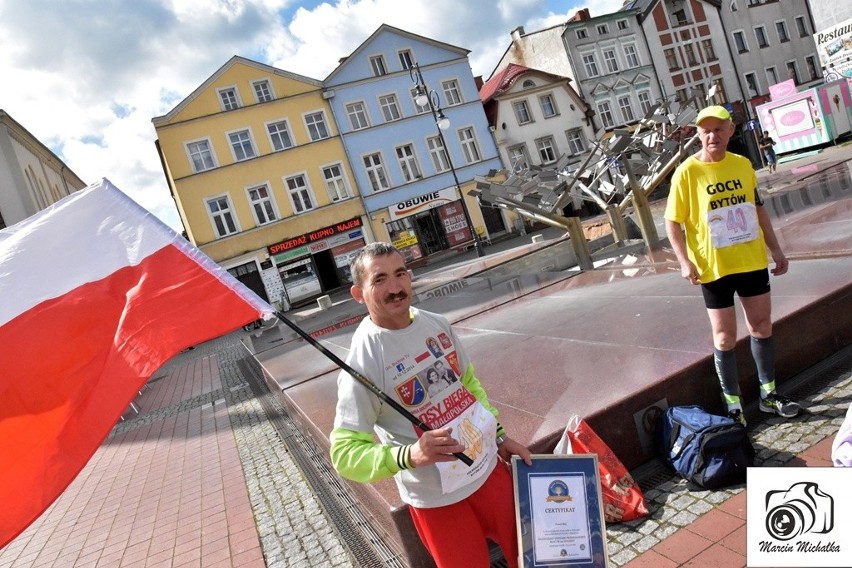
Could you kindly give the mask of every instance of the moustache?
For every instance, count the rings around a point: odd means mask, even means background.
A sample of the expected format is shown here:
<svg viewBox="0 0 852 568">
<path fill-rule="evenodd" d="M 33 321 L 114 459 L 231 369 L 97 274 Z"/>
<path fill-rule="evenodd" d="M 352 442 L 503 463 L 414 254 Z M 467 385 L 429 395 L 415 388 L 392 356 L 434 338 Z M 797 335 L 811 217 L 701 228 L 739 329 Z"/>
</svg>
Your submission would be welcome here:
<svg viewBox="0 0 852 568">
<path fill-rule="evenodd" d="M 392 294 L 388 294 L 385 298 L 385 302 L 389 302 L 398 300 L 402 300 L 408 298 L 408 294 L 405 292 L 398 292 L 400 293 Z"/>
</svg>

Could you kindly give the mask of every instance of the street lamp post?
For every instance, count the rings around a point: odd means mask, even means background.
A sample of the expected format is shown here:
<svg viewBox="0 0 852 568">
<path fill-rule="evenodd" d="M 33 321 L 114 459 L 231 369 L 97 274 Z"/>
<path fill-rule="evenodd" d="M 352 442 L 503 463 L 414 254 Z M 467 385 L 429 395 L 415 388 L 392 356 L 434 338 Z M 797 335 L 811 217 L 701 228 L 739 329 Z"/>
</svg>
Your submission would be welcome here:
<svg viewBox="0 0 852 568">
<path fill-rule="evenodd" d="M 437 92 L 428 88 L 420 70 L 419 64 L 415 63 L 409 69 L 411 78 L 416 87 L 415 103 L 420 107 L 428 106 L 437 127 L 440 142 L 445 153 L 454 181 L 455 186 L 459 195 L 465 220 L 472 235 L 474 247 L 478 257 L 486 256 L 478 234 L 473 225 L 450 153 L 445 141 L 443 131 L 450 127 L 450 122 L 441 109 L 439 96 Z"/>
</svg>

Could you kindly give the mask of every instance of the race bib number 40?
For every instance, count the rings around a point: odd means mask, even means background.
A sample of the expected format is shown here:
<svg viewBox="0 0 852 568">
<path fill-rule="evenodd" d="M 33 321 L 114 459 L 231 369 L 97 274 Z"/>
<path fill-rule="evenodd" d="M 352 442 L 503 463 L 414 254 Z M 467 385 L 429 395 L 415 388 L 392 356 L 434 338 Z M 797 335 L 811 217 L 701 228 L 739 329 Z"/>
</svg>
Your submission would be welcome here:
<svg viewBox="0 0 852 568">
<path fill-rule="evenodd" d="M 710 232 L 711 241 L 714 248 L 719 249 L 733 245 L 753 241 L 759 237 L 759 227 L 755 204 L 746 202 L 712 210 L 707 213 L 707 221 Z"/>
</svg>

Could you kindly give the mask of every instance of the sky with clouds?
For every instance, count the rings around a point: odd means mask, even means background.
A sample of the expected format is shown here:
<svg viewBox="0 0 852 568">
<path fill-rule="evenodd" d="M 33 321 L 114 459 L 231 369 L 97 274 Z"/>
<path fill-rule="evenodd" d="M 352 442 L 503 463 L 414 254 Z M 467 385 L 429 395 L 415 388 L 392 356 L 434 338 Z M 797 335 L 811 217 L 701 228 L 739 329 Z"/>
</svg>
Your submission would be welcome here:
<svg viewBox="0 0 852 568">
<path fill-rule="evenodd" d="M 85 182 L 92 183 L 104 177 L 178 231 L 182 230 L 154 145 L 156 135 L 150 119 L 167 113 L 235 54 L 305 76 L 321 80 L 383 23 L 467 49 L 474 74 L 488 77 L 509 44 L 511 31 L 521 25 L 528 32 L 559 24 L 585 6 L 594 17 L 619 9 L 623 0 L 355 0 L 333 2 L 273 0 L 0 0 L 0 107 L 56 154 Z"/>
</svg>

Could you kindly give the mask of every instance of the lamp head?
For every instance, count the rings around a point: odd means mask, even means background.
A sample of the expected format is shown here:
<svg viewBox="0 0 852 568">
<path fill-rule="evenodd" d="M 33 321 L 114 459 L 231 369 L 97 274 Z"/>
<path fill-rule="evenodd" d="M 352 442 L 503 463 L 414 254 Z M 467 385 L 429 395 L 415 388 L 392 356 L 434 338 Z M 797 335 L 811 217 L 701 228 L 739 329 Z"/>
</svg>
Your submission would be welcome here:
<svg viewBox="0 0 852 568">
<path fill-rule="evenodd" d="M 443 131 L 447 130 L 450 126 L 450 120 L 444 115 L 442 111 L 438 115 L 436 123 L 439 129 L 443 130 Z"/>
</svg>

